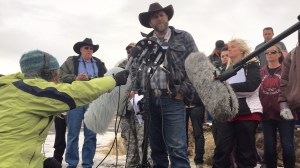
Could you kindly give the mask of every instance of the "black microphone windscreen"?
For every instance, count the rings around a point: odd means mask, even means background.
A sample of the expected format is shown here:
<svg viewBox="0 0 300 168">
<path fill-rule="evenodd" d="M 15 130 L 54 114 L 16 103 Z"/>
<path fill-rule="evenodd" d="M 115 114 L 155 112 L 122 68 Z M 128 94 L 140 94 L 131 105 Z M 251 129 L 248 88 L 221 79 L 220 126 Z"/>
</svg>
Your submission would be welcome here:
<svg viewBox="0 0 300 168">
<path fill-rule="evenodd" d="M 148 39 L 152 41 L 157 42 L 157 38 L 155 37 L 149 37 Z"/>
<path fill-rule="evenodd" d="M 134 47 L 132 48 L 131 48 L 130 52 L 130 56 L 134 58 L 136 58 L 140 52 L 142 50 L 138 47 Z"/>
</svg>

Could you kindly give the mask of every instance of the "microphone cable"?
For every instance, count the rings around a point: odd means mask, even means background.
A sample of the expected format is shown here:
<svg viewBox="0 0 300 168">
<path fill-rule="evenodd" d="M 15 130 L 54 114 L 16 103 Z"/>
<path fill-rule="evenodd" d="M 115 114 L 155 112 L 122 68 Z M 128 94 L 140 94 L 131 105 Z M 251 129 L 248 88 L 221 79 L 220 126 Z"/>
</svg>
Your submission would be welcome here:
<svg viewBox="0 0 300 168">
<path fill-rule="evenodd" d="M 122 119 L 121 116 L 118 123 L 118 114 L 116 114 L 114 130 L 115 132 L 114 136 L 114 140 L 111 147 L 110 148 L 110 149 L 103 159 L 101 161 L 96 167 L 97 168 L 102 164 L 111 152 L 115 144 L 116 144 L 116 166 L 117 168 L 118 158 L 118 152 L 117 143 L 118 145 L 117 140 L 117 134 L 119 130 L 120 123 Z M 118 99 L 117 112 L 119 111 L 120 97 L 121 96 L 120 89 L 120 85 L 119 88 L 119 95 Z M 128 102 L 129 97 L 129 93 L 124 101 Z M 129 90 L 130 91 L 131 91 L 133 86 L 132 83 Z M 126 107 L 125 105 L 124 108 L 122 110 L 123 112 L 126 108 Z M 128 161 L 126 161 L 125 166 L 127 162 Z M 135 82 L 136 78 L 134 81 Z M 127 159 L 127 154 L 126 157 Z"/>
</svg>

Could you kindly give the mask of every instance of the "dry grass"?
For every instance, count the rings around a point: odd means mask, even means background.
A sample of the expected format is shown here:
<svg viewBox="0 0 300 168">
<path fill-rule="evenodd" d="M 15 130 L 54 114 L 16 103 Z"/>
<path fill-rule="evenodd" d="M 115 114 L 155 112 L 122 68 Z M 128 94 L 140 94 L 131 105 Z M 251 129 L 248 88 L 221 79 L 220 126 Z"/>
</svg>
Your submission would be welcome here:
<svg viewBox="0 0 300 168">
<path fill-rule="evenodd" d="M 126 155 L 126 150 L 124 144 L 123 138 L 121 138 L 120 134 L 118 134 L 117 139 L 118 151 L 118 155 Z M 113 139 L 110 143 L 108 143 L 106 147 L 99 148 L 98 147 L 97 152 L 99 152 L 103 154 L 107 154 L 112 146 L 114 141 Z M 116 143 L 115 143 L 112 150 L 111 151 L 109 155 L 116 155 Z"/>
<path fill-rule="evenodd" d="M 205 167 L 210 167 L 212 163 L 212 159 L 214 151 L 215 146 L 210 126 L 204 124 L 205 149 L 204 159 Z M 193 132 L 191 124 L 191 122 L 188 123 L 190 123 L 189 128 L 189 143 L 188 152 L 191 163 L 192 165 L 195 151 L 194 153 L 194 143 Z M 296 167 L 300 167 L 300 130 L 296 130 L 295 133 L 295 139 L 296 159 Z M 258 131 L 256 137 L 256 141 L 258 152 L 262 157 L 263 155 L 263 135 L 261 131 Z M 124 155 L 127 153 L 126 152 L 125 148 L 123 144 L 123 139 L 119 136 L 118 137 L 118 155 Z M 278 143 L 277 149 L 278 151 L 278 166 L 283 166 L 282 159 L 282 149 L 279 143 L 280 141 L 279 136 L 277 141 Z M 103 154 L 107 154 L 112 145 L 113 141 L 113 139 L 106 147 L 102 147 L 97 149 L 97 152 L 101 152 Z M 110 154 L 111 155 L 116 155 L 116 151 L 115 144 Z"/>
</svg>

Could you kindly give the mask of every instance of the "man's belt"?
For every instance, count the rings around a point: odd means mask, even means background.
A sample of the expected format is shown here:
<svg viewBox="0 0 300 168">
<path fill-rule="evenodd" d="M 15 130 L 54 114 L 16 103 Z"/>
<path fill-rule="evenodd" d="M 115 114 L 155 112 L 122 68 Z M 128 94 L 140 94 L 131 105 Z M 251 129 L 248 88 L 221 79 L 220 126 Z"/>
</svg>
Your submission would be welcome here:
<svg viewBox="0 0 300 168">
<path fill-rule="evenodd" d="M 150 89 L 150 95 L 156 97 L 165 96 L 169 96 L 171 94 L 169 90 L 167 89 Z"/>
</svg>

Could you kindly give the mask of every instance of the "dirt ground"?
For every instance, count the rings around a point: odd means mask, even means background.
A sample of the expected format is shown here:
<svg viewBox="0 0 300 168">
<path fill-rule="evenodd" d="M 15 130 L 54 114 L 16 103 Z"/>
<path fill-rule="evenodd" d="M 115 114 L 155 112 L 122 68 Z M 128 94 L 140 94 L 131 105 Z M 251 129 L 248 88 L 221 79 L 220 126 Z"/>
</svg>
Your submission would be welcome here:
<svg viewBox="0 0 300 168">
<path fill-rule="evenodd" d="M 115 135 L 111 127 L 108 132 L 103 135 L 97 135 L 97 146 L 96 153 L 94 159 L 94 166 L 92 167 L 97 167 L 101 161 L 105 158 L 104 162 L 98 168 L 104 168 L 115 167 L 117 161 L 118 163 L 118 167 L 123 168 L 125 164 L 126 160 L 126 154 L 120 134 L 118 134 L 118 156 L 116 154 L 115 146 L 107 157 L 105 156 L 109 151 L 112 145 Z M 209 124 L 204 125 L 205 148 L 205 152 L 204 159 L 205 163 L 204 167 L 211 167 L 212 158 L 214 151 L 215 146 L 213 138 L 211 131 L 211 128 Z M 55 136 L 54 129 L 51 129 L 45 142 L 44 147 L 42 152 L 45 153 L 45 157 L 52 157 L 54 151 L 53 147 Z M 194 142 L 192 128 L 190 124 L 189 129 L 189 146 L 188 151 L 191 164 L 191 168 L 195 168 L 195 165 L 193 161 L 194 155 Z M 296 161 L 297 159 L 296 167 L 300 167 L 300 130 L 298 129 L 295 134 Z M 257 135 L 257 145 L 258 151 L 261 157 L 263 154 L 263 136 L 262 132 L 258 129 Z M 278 166 L 282 166 L 282 157 L 281 153 L 282 151 L 279 143 L 277 148 L 279 152 L 278 157 Z M 81 156 L 81 149 L 84 139 L 83 132 L 81 130 L 79 140 L 79 152 Z M 63 160 L 63 168 L 66 168 L 66 164 Z M 78 165 L 78 168 L 82 168 L 80 167 L 81 161 Z M 259 164 L 256 168 L 260 168 Z"/>
</svg>

